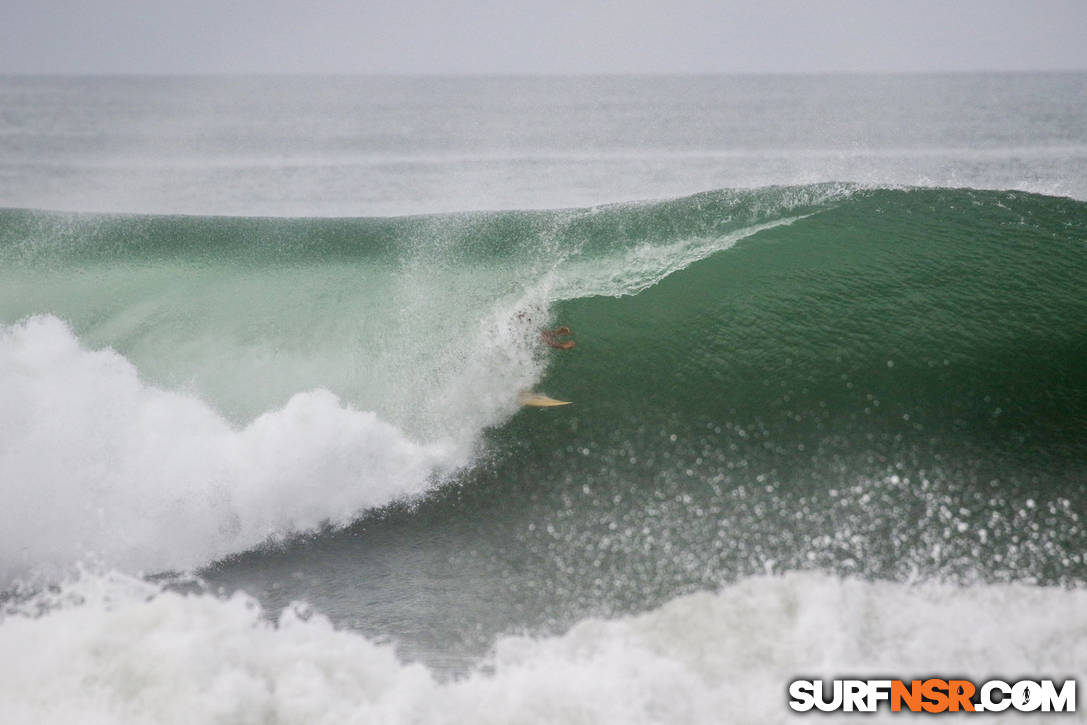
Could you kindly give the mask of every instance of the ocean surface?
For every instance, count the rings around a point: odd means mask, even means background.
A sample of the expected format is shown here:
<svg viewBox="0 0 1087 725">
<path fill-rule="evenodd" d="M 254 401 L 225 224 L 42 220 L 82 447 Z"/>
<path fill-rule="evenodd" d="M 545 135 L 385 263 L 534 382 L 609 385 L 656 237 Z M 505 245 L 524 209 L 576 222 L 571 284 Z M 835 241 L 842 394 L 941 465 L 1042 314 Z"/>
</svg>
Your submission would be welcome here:
<svg viewBox="0 0 1087 725">
<path fill-rule="evenodd" d="M 973 680 L 1087 676 L 1087 74 L 502 78 L 322 77 L 186 78 L 0 77 L 0 722 L 25 723 L 766 723 L 791 721 L 786 686 L 797 677 L 957 675 Z M 520 393 L 535 390 L 573 404 L 544 410 L 520 406 Z M 569 325 L 576 348 L 552 350 L 539 334 Z"/>
</svg>

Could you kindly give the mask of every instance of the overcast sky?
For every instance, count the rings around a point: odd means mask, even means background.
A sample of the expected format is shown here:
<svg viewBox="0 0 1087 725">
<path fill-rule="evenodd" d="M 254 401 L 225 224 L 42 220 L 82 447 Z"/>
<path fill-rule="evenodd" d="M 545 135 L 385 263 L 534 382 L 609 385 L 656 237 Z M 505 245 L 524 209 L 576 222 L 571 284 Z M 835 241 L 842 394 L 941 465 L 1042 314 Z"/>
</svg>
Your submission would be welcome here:
<svg viewBox="0 0 1087 725">
<path fill-rule="evenodd" d="M 0 73 L 579 73 L 921 71 L 1087 69 L 1087 0 L 674 0 L 662 2 L 574 0 L 360 0 L 356 2 L 263 0 L 0 0 Z"/>
</svg>

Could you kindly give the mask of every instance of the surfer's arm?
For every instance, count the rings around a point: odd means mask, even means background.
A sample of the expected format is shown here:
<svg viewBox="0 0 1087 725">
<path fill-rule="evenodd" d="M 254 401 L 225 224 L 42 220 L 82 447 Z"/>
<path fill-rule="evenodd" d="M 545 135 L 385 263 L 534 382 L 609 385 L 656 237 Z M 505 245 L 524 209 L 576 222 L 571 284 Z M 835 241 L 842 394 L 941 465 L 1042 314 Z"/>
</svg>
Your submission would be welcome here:
<svg viewBox="0 0 1087 725">
<path fill-rule="evenodd" d="M 563 326 L 553 330 L 547 330 L 541 333 L 540 337 L 541 341 L 554 348 L 566 350 L 571 349 L 575 346 L 574 341 L 561 341 L 556 338 L 559 336 L 563 336 L 572 334 L 569 327 Z"/>
</svg>

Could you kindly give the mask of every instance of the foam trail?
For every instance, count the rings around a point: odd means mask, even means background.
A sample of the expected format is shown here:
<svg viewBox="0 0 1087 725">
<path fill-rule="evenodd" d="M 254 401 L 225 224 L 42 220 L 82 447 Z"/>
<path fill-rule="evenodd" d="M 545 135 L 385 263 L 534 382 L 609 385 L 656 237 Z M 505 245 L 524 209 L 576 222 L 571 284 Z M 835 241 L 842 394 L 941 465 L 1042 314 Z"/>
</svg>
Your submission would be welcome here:
<svg viewBox="0 0 1087 725">
<path fill-rule="evenodd" d="M 342 526 L 363 510 L 422 493 L 435 477 L 467 463 L 471 441 L 437 440 L 423 445 L 373 413 L 352 409 L 326 390 L 297 393 L 280 409 L 263 414 L 243 429 L 236 429 L 201 399 L 145 385 L 130 362 L 111 350 L 87 351 L 59 318 L 40 315 L 0 331 L 0 499 L 0 576 L 19 575 L 33 569 L 59 568 L 88 556 L 131 570 L 186 569 L 290 532 L 309 530 L 326 523 Z"/>
<path fill-rule="evenodd" d="M 559 637 L 500 637 L 489 660 L 459 680 L 443 682 L 422 665 L 400 663 L 391 647 L 333 627 L 326 618 L 298 604 L 283 610 L 274 626 L 253 599 L 239 593 L 228 599 L 170 592 L 122 575 L 86 576 L 21 605 L 0 621 L 0 720 L 7 722 L 64 723 L 218 722 L 335 723 L 507 723 L 730 723 L 806 721 L 811 714 L 795 715 L 786 706 L 786 683 L 800 676 L 957 674 L 980 680 L 999 675 L 1065 678 L 1087 668 L 1087 652 L 1075 645 L 1087 627 L 1087 591 L 1009 585 L 945 586 L 866 582 L 813 573 L 748 578 L 716 592 L 681 596 L 646 614 L 612 620 L 584 620 Z M 865 722 L 897 722 L 902 716 L 883 710 Z M 1016 723 L 1045 722 L 1046 715 L 1016 715 Z M 856 714 L 817 720 L 855 722 Z"/>
</svg>

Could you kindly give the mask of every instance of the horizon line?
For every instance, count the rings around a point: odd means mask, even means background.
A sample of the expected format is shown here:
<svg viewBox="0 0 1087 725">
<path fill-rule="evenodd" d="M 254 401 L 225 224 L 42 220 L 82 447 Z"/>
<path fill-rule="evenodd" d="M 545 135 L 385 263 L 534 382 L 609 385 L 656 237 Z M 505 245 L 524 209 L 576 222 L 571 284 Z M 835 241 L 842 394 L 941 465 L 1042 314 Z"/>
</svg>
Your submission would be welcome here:
<svg viewBox="0 0 1087 725">
<path fill-rule="evenodd" d="M 1087 73 L 1087 67 L 1077 68 L 902 70 L 834 70 L 804 71 L 754 70 L 688 71 L 550 71 L 543 72 L 521 71 L 313 71 L 306 70 L 288 71 L 275 70 L 225 71 L 114 71 L 107 70 L 77 71 L 52 71 L 0 70 L 0 77 L 210 77 L 234 78 L 255 77 L 327 77 L 440 78 L 578 78 L 601 77 L 682 77 L 737 76 L 891 76 L 956 75 L 1026 75 Z"/>
</svg>

